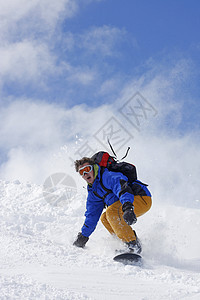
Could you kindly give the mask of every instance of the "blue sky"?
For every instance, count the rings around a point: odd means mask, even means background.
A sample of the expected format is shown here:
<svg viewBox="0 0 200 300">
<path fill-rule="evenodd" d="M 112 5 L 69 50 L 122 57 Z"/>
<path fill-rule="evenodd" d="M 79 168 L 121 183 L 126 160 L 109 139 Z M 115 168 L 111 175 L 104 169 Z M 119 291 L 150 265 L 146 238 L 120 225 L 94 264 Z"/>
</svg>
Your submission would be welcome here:
<svg viewBox="0 0 200 300">
<path fill-rule="evenodd" d="M 130 35 L 130 37 L 136 40 L 138 44 L 139 50 L 137 54 L 139 64 L 150 57 L 156 55 L 164 50 L 167 51 L 180 50 L 188 51 L 190 47 L 196 43 L 199 44 L 199 36 L 198 29 L 200 25 L 199 14 L 200 5 L 198 1 L 186 1 L 182 0 L 172 1 L 161 1 L 157 0 L 147 1 L 142 1 L 128 0 L 124 2 L 116 0 L 111 0 L 107 1 L 100 1 L 84 7 L 77 17 L 69 21 L 68 23 L 74 32 L 79 32 L 81 28 L 86 29 L 92 26 L 100 26 L 107 25 L 125 29 Z M 126 48 L 126 52 L 131 49 Z"/>
<path fill-rule="evenodd" d="M 42 170 L 32 171 L 38 160 L 43 160 L 44 152 L 47 158 L 44 163 L 45 175 L 49 172 L 46 161 L 60 147 L 69 143 L 76 145 L 78 136 L 89 140 L 108 118 L 114 115 L 120 118 L 119 109 L 132 95 L 139 91 L 158 111 L 156 119 L 147 125 L 148 133 L 144 130 L 145 139 L 164 138 L 170 144 L 169 139 L 186 139 L 188 143 L 199 141 L 200 82 L 200 2 L 196 0 L 153 1 L 137 0 L 59 0 L 38 0 L 34 1 L 16 0 L 1 3 L 0 46 L 0 164 L 0 175 L 13 178 L 19 176 L 35 179 Z M 25 160 L 20 175 L 18 171 Z M 126 120 L 122 121 L 123 125 L 127 127 Z M 185 144 L 183 140 L 180 144 Z"/>
<path fill-rule="evenodd" d="M 151 68 L 153 63 L 165 72 L 167 66 L 171 67 L 175 64 L 177 60 L 185 59 L 191 62 L 191 72 L 184 85 L 185 91 L 185 95 L 193 97 L 194 112 L 199 106 L 199 101 L 200 89 L 199 85 L 200 53 L 200 36 L 198 28 L 200 28 L 200 5 L 199 1 L 184 1 L 186 0 L 170 1 L 142 1 L 128 0 L 124 2 L 116 0 L 94 2 L 89 5 L 82 7 L 76 17 L 65 22 L 64 30 L 71 30 L 74 34 L 86 31 L 90 28 L 108 26 L 124 31 L 124 35 L 122 34 L 121 39 L 113 48 L 113 56 L 100 57 L 97 52 L 89 55 L 86 59 L 88 59 L 87 64 L 94 64 L 102 62 L 103 74 L 113 77 L 118 75 L 124 78 L 122 85 L 132 77 L 140 76 Z M 96 103 L 96 101 L 89 98 L 88 102 Z"/>
<path fill-rule="evenodd" d="M 185 84 L 191 85 L 189 93 L 197 98 L 199 94 L 199 51 L 200 44 L 199 37 L 200 17 L 199 19 L 200 7 L 199 1 L 144 1 L 128 0 L 124 2 L 117 0 L 106 0 L 102 1 L 77 1 L 77 7 L 70 17 L 62 15 L 57 19 L 52 31 L 42 27 L 42 21 L 35 9 L 35 18 L 41 25 L 37 27 L 25 18 L 12 23 L 19 29 L 13 32 L 12 40 L 17 42 L 31 39 L 37 43 L 45 42 L 49 52 L 53 56 L 55 69 L 63 69 L 50 72 L 43 73 L 41 78 L 45 85 L 40 86 L 38 82 L 8 79 L 3 86 L 3 96 L 13 95 L 18 97 L 25 96 L 51 102 L 60 102 L 69 107 L 75 104 L 86 103 L 92 106 L 98 106 L 99 102 L 104 103 L 115 100 L 126 83 L 134 77 L 138 77 L 151 69 L 153 63 L 164 72 L 167 65 L 172 67 L 176 61 L 182 59 L 191 60 L 194 65 L 191 83 L 189 78 Z M 115 80 L 121 86 L 113 88 L 112 93 L 98 94 L 106 79 Z M 79 92 L 77 95 L 77 74 L 72 75 L 77 72 L 85 73 L 85 79 L 79 78 Z M 70 71 L 63 67 L 64 62 L 74 71 Z M 109 44 L 106 49 L 105 44 Z"/>
<path fill-rule="evenodd" d="M 199 106 L 199 81 L 200 41 L 199 37 L 200 17 L 200 4 L 198 0 L 188 1 L 184 0 L 168 1 L 145 1 L 127 0 L 123 2 L 119 0 L 87 1 L 69 1 L 65 0 L 62 7 L 63 13 L 58 11 L 54 21 L 49 12 L 49 20 L 44 18 L 46 2 L 44 0 L 44 12 L 40 12 L 38 7 L 27 9 L 27 15 L 23 15 L 17 19 L 13 19 L 13 28 L 8 26 L 9 34 L 5 42 L 27 44 L 24 51 L 31 51 L 30 47 L 41 47 L 41 53 L 33 53 L 32 62 L 33 71 L 28 70 L 28 61 L 32 57 L 20 58 L 15 68 L 19 68 L 22 62 L 27 70 L 19 77 L 6 74 L 2 87 L 2 97 L 23 97 L 55 103 L 60 103 L 68 108 L 78 104 L 85 103 L 93 107 L 99 106 L 100 103 L 107 103 L 114 102 L 128 82 L 150 72 L 168 73 L 179 60 L 186 60 L 191 68 L 184 83 L 186 97 L 192 96 L 195 114 Z M 42 60 L 43 69 L 40 74 L 40 63 L 36 59 L 41 56 L 41 61 L 45 56 L 46 66 Z M 24 7 L 24 1 L 17 0 L 20 9 Z M 111 88 L 106 90 L 105 86 L 110 84 Z M 70 2 L 74 3 L 75 7 L 71 8 Z M 9 21 L 10 15 L 4 17 Z M 28 14 L 32 15 L 30 20 Z M 67 13 L 70 9 L 72 13 Z M 39 64 L 34 67 L 34 63 Z M 28 74 L 28 79 L 24 78 Z"/>
</svg>

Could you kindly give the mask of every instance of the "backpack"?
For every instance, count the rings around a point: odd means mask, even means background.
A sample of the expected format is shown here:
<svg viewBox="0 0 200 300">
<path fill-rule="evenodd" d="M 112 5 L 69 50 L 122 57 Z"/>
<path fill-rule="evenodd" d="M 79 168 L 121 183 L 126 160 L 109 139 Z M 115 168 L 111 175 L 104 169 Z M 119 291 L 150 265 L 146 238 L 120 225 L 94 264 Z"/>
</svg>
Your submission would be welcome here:
<svg viewBox="0 0 200 300">
<path fill-rule="evenodd" d="M 125 162 L 117 162 L 117 160 L 107 152 L 102 151 L 95 153 L 91 158 L 100 166 L 104 168 L 102 169 L 106 168 L 110 171 L 115 172 L 120 172 L 128 178 L 128 182 L 131 183 L 137 180 L 137 174 L 136 167 L 132 164 Z"/>
</svg>

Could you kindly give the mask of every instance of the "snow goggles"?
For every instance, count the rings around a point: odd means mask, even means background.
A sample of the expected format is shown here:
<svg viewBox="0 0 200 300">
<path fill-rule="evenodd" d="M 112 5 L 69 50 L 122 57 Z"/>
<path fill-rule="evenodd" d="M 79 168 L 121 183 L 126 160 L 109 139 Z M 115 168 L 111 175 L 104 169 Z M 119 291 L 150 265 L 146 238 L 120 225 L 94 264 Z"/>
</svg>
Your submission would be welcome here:
<svg viewBox="0 0 200 300">
<path fill-rule="evenodd" d="M 79 174 L 82 176 L 83 176 L 87 173 L 89 173 L 93 170 L 93 166 L 91 165 L 87 165 L 83 167 L 78 170 Z"/>
</svg>

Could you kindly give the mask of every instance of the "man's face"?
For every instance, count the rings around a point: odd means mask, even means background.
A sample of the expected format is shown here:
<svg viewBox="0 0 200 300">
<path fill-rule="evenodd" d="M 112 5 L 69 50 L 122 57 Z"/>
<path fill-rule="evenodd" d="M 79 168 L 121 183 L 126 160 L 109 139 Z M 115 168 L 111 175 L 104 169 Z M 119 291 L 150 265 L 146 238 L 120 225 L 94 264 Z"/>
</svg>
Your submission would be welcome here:
<svg viewBox="0 0 200 300">
<path fill-rule="evenodd" d="M 84 174 L 82 176 L 83 179 L 86 180 L 87 183 L 92 184 L 93 184 L 95 178 L 94 177 L 94 172 L 93 167 L 92 165 L 92 170 L 88 173 L 84 172 Z M 79 170 L 84 167 L 90 165 L 89 163 L 85 163 L 79 166 Z"/>
</svg>

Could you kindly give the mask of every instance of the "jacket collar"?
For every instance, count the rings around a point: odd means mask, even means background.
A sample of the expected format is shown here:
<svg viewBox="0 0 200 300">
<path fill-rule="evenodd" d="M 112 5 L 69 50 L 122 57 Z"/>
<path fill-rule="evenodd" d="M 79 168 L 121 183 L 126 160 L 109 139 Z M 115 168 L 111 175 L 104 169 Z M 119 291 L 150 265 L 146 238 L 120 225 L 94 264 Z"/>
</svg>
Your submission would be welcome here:
<svg viewBox="0 0 200 300">
<path fill-rule="evenodd" d="M 100 173 L 100 167 L 96 164 L 93 165 L 94 175 L 94 179 L 95 177 L 94 182 L 98 176 L 99 179 Z M 89 187 L 92 187 L 93 184 L 88 184 Z"/>
</svg>

